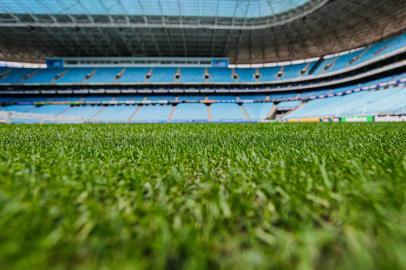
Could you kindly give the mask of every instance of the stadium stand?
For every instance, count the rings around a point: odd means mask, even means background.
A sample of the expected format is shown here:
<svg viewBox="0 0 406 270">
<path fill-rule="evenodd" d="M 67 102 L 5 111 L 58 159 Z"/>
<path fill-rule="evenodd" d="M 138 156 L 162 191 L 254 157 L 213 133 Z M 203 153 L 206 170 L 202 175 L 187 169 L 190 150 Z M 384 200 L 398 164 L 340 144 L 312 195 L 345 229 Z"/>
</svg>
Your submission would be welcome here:
<svg viewBox="0 0 406 270">
<path fill-rule="evenodd" d="M 0 269 L 385 269 L 406 269 L 406 159 L 406 0 L 0 0 Z M 340 124 L 349 122 L 364 122 L 369 124 Z"/>
<path fill-rule="evenodd" d="M 65 84 L 80 83 L 84 81 L 86 76 L 91 73 L 94 69 L 90 68 L 69 68 L 71 69 L 67 69 L 63 72 L 63 76 L 57 79 L 56 82 L 58 84 Z"/>
<path fill-rule="evenodd" d="M 246 114 L 245 116 L 241 108 L 242 107 L 237 104 L 228 103 L 224 104 L 213 104 L 210 106 L 211 112 L 211 119 L 209 120 L 225 122 L 226 121 L 241 121 L 248 120 Z"/>
<path fill-rule="evenodd" d="M 267 118 L 271 113 L 271 109 L 275 106 L 271 103 L 256 103 L 258 104 L 252 103 L 248 103 L 243 105 L 244 110 L 248 113 L 249 119 L 253 121 L 261 121 L 267 119 Z"/>
<path fill-rule="evenodd" d="M 146 83 L 155 84 L 202 83 L 225 84 L 252 83 L 262 83 L 305 79 L 309 76 L 308 71 L 315 65 L 314 61 L 309 63 L 295 64 L 281 66 L 258 68 L 238 68 L 234 69 L 228 68 L 195 68 L 189 67 L 179 68 L 175 67 L 135 68 L 126 68 L 122 67 L 110 68 L 70 68 L 66 69 L 60 68 L 36 69 L 14 68 L 10 68 L 7 72 L 3 71 L 0 77 L 0 84 L 76 84 L 80 83 L 89 84 L 141 84 Z M 377 43 L 356 51 L 333 57 L 326 57 L 311 76 L 318 76 L 343 71 L 349 67 L 353 67 L 397 51 L 404 52 L 406 44 L 406 34 L 402 34 L 397 36 Z M 258 78 L 254 78 L 257 73 Z"/>
<path fill-rule="evenodd" d="M 208 112 L 207 109 L 206 105 L 200 104 L 181 104 L 177 106 L 173 116 L 170 120 L 174 121 L 175 122 L 204 122 L 209 120 Z"/>
<path fill-rule="evenodd" d="M 170 106 L 166 105 L 156 105 L 154 106 L 143 106 L 138 108 L 139 110 L 135 115 L 131 121 L 134 122 L 167 122 L 170 116 L 171 112 L 174 108 Z M 189 120 L 186 116 L 185 120 Z"/>
<path fill-rule="evenodd" d="M 149 69 L 147 68 L 126 68 L 124 73 L 123 74 L 117 81 L 120 83 L 144 83 L 146 80 L 146 76 L 149 71 Z"/>
<path fill-rule="evenodd" d="M 25 95 L 0 96 L 0 112 L 6 112 L 41 116 L 41 119 L 17 118 L 11 122 L 26 123 L 57 120 L 64 121 L 63 117 L 68 121 L 113 123 L 162 122 L 196 122 L 262 121 L 274 119 L 285 121 L 292 119 L 323 117 L 342 117 L 358 115 L 397 115 L 405 113 L 405 103 L 404 72 L 401 68 L 406 50 L 406 32 L 361 48 L 335 55 L 322 57 L 318 60 L 275 64 L 269 67 L 250 67 L 168 66 L 149 66 L 135 67 L 122 65 L 106 66 L 79 66 L 36 68 L 0 67 L 0 94 L 7 92 L 25 90 Z M 376 75 L 358 82 L 342 84 L 340 80 L 345 79 L 350 82 L 354 77 L 376 70 Z M 381 75 L 389 65 L 398 65 L 392 75 Z M 194 84 L 194 88 L 177 88 L 183 85 Z M 42 96 L 28 97 L 31 93 L 43 93 Z M 56 92 L 65 92 L 64 96 L 55 95 Z M 124 91 L 138 93 L 123 95 Z M 123 87 L 116 89 L 110 88 L 115 85 Z M 348 67 L 355 71 L 347 73 Z M 103 86 L 93 90 L 92 86 Z M 251 84 L 256 88 L 245 87 Z M 152 88 L 156 84 L 161 88 Z M 100 93 L 105 95 L 96 95 L 91 93 Z"/>
<path fill-rule="evenodd" d="M 284 119 L 300 118 L 323 117 L 341 117 L 352 116 L 375 115 L 391 115 L 404 114 L 406 109 L 406 89 L 404 85 L 402 86 L 393 86 L 386 89 L 384 88 L 368 91 L 356 93 L 348 95 L 314 100 L 308 102 L 297 110 L 287 115 Z"/>
<path fill-rule="evenodd" d="M 163 96 L 95 96 L 73 97 L 38 97 L 16 98 L 1 98 L 1 103 L 12 103 L 11 105 L 1 106 L 0 111 L 41 115 L 71 117 L 80 117 L 80 122 L 121 123 L 161 122 L 225 122 L 264 121 L 279 111 L 288 112 L 279 119 L 284 120 L 319 117 L 340 117 L 370 115 L 401 115 L 406 113 L 406 98 L 405 75 L 401 74 L 380 79 L 373 80 L 362 85 L 347 86 L 335 89 L 322 90 L 300 93 L 273 94 L 269 96 L 263 95 L 251 95 L 237 96 L 233 95 Z M 32 119 L 18 119 L 17 123 L 32 123 Z M 142 102 L 135 104 L 129 105 L 124 102 Z M 208 101 L 212 102 L 207 104 L 200 103 Z M 52 102 L 59 102 L 53 105 Z M 174 102 L 172 105 L 167 102 Z M 159 101 L 164 103 L 159 105 Z"/>
</svg>

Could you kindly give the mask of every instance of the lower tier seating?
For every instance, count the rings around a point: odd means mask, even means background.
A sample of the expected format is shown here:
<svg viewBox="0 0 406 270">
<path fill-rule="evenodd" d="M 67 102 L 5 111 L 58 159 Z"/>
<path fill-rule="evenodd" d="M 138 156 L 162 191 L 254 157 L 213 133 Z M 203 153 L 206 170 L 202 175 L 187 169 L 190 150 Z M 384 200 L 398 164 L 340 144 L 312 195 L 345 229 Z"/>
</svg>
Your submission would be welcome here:
<svg viewBox="0 0 406 270">
<path fill-rule="evenodd" d="M 405 74 L 402 74 L 373 81 L 359 85 L 299 93 L 297 92 L 289 93 L 254 95 L 231 95 L 159 96 L 144 96 L 140 95 L 126 96 L 87 96 L 81 97 L 63 96 L 25 97 L 0 97 L 0 121 L 12 119 L 11 123 L 22 123 L 26 115 L 26 123 L 49 122 L 52 117 L 56 117 L 54 122 L 64 122 L 65 117 L 69 122 L 124 123 L 167 122 L 226 122 L 235 121 L 239 122 L 275 119 L 285 120 L 310 118 L 391 115 L 406 115 L 406 86 L 404 82 Z"/>
</svg>

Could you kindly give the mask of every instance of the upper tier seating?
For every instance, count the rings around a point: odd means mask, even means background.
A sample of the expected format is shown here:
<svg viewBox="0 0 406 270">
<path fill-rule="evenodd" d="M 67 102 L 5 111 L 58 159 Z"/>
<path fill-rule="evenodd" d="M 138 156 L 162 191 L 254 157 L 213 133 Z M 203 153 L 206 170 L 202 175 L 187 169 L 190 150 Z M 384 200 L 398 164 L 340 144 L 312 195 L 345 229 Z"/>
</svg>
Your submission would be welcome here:
<svg viewBox="0 0 406 270">
<path fill-rule="evenodd" d="M 172 83 L 176 82 L 175 77 L 177 70 L 177 68 L 153 68 L 152 73 L 152 75 L 148 81 L 148 82 L 153 83 L 166 83 L 170 82 Z"/>
<path fill-rule="evenodd" d="M 62 77 L 57 80 L 56 81 L 57 84 L 72 83 L 79 83 L 84 81 L 86 76 L 94 70 L 93 68 L 69 68 L 71 69 L 66 69 Z"/>
<path fill-rule="evenodd" d="M 301 64 L 289 65 L 284 67 L 284 74 L 281 78 L 282 80 L 293 79 L 307 75 L 309 70 L 311 69 L 315 62 L 311 62 L 313 63 L 305 63 Z"/>
<path fill-rule="evenodd" d="M 218 83 L 232 83 L 239 82 L 233 78 L 233 74 L 231 69 L 225 68 L 209 68 L 208 70 L 209 78 L 207 81 L 207 82 Z"/>
<path fill-rule="evenodd" d="M 383 55 L 394 51 L 404 47 L 406 46 L 406 31 L 405 33 L 376 43 L 366 48 L 366 52 L 360 60 L 360 62 L 366 61 L 376 57 L 382 56 Z"/>
<path fill-rule="evenodd" d="M 236 69 L 235 71 L 238 76 L 238 81 L 241 82 L 256 82 L 260 81 L 260 76 L 257 80 L 255 77 L 256 71 L 256 69 L 252 68 L 248 68 L 244 69 Z"/>
<path fill-rule="evenodd" d="M 181 68 L 180 72 L 181 76 L 179 80 L 180 83 L 200 83 L 204 82 L 204 78 L 205 70 L 204 68 Z"/>
<path fill-rule="evenodd" d="M 82 67 L 72 68 L 27 69 L 25 68 L 0 68 L 0 84 L 75 84 L 79 83 L 86 84 L 123 84 L 127 83 L 131 84 L 150 83 L 164 84 L 173 83 L 193 83 L 197 84 L 210 83 L 222 83 L 226 84 L 235 83 L 244 83 L 269 82 L 289 80 L 300 78 L 305 78 L 316 62 L 295 64 L 281 66 L 268 67 L 258 68 L 219 68 L 185 67 L 180 68 L 172 67 L 144 67 L 140 68 L 132 67 L 117 67 L 95 68 Z M 406 33 L 381 41 L 356 51 L 339 56 L 327 58 L 321 61 L 319 66 L 312 72 L 314 76 L 337 72 L 346 68 L 358 65 L 373 59 L 406 47 Z"/>
<path fill-rule="evenodd" d="M 85 77 L 85 82 L 88 83 L 115 83 L 117 74 L 121 73 L 122 68 L 99 68 L 95 70 L 95 71 L 87 80 Z"/>
<path fill-rule="evenodd" d="M 5 84 L 12 84 L 23 83 L 23 78 L 24 78 L 29 75 L 36 71 L 36 69 L 15 68 L 10 68 L 10 69 L 4 77 L 0 78 L 0 83 Z"/>
<path fill-rule="evenodd" d="M 318 68 L 315 74 L 321 74 L 338 71 L 347 67 L 359 64 L 372 59 L 397 50 L 406 46 L 406 33 L 400 35 L 381 41 L 357 51 L 332 58 L 326 59 L 323 62 Z"/>
<path fill-rule="evenodd" d="M 146 82 L 146 76 L 149 71 L 149 68 L 126 68 L 121 78 L 118 79 L 118 83 L 142 83 Z"/>
<path fill-rule="evenodd" d="M 39 70 L 33 72 L 33 76 L 31 77 L 23 78 L 22 82 L 24 83 L 31 84 L 51 84 L 58 75 L 64 72 L 64 70 L 60 68 L 51 68 L 49 69 L 37 69 Z"/>
<path fill-rule="evenodd" d="M 276 81 L 277 79 L 277 75 L 280 69 L 280 67 L 269 67 L 265 68 L 260 68 L 260 72 L 261 76 L 260 81 L 263 82 L 272 81 Z"/>
<path fill-rule="evenodd" d="M 359 56 L 362 55 L 363 50 L 359 51 L 358 51 L 351 53 L 349 53 L 344 55 L 326 59 L 323 62 L 314 73 L 315 75 L 328 73 L 338 71 L 338 70 L 346 68 L 352 65 L 359 64 Z"/>
</svg>

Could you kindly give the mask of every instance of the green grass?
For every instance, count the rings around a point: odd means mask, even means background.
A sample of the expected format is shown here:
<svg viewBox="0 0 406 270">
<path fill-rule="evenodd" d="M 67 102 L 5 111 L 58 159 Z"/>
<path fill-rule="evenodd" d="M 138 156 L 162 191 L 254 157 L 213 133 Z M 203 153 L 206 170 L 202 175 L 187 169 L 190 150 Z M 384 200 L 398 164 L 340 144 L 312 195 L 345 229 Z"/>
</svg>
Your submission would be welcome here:
<svg viewBox="0 0 406 270">
<path fill-rule="evenodd" d="M 208 125 L 122 125 L 0 126 L 0 269 L 278 269 L 406 269 L 406 124 L 306 124 Z"/>
</svg>

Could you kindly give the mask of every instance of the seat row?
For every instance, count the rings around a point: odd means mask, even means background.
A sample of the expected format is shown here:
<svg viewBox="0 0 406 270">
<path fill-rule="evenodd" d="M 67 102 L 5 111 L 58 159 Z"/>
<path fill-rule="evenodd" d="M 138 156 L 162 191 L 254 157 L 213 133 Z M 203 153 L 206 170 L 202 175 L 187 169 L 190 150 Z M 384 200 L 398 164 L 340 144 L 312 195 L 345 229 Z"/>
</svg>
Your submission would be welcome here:
<svg viewBox="0 0 406 270">
<path fill-rule="evenodd" d="M 90 68 L 86 67 L 64 68 L 33 69 L 17 68 L 0 68 L 0 84 L 116 84 L 147 84 L 190 83 L 194 84 L 207 83 L 222 83 L 226 84 L 237 83 L 272 82 L 302 78 L 308 76 L 318 75 L 331 73 L 360 64 L 392 52 L 405 49 L 406 47 L 406 33 L 379 42 L 356 51 L 333 57 L 320 58 L 321 60 L 305 63 L 295 64 L 280 66 L 257 68 L 214 68 L 192 67 L 122 67 Z"/>
</svg>

